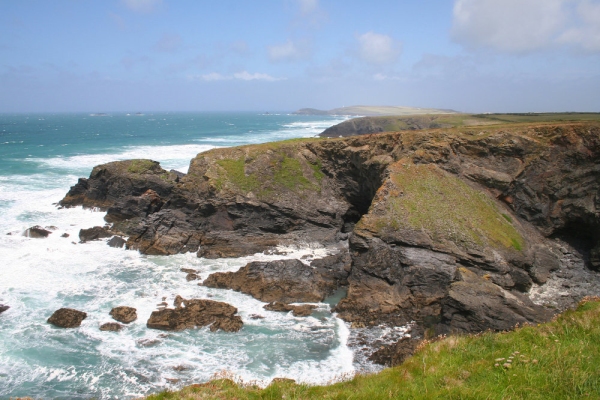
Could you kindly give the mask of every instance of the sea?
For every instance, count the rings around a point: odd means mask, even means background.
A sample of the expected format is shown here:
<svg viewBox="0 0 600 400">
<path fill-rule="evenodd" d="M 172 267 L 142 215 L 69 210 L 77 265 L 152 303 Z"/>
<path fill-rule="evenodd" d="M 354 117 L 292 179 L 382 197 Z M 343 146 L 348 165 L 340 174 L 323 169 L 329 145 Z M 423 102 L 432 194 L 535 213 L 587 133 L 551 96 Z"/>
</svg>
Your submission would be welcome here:
<svg viewBox="0 0 600 400">
<path fill-rule="evenodd" d="M 214 148 L 316 136 L 326 128 L 346 120 L 345 116 L 310 116 L 286 114 L 228 113 L 109 113 L 105 114 L 0 114 L 0 303 L 11 307 L 0 315 L 0 398 L 21 397 L 52 399 L 122 399 L 135 398 L 220 377 L 229 377 L 239 382 L 266 385 L 275 377 L 290 378 L 306 384 L 326 384 L 344 379 L 359 371 L 375 371 L 380 368 L 359 357 L 349 342 L 350 329 L 331 309 L 340 296 L 325 300 L 310 317 L 298 318 L 290 314 L 263 310 L 264 303 L 238 292 L 199 286 L 197 281 L 186 281 L 182 268 L 197 269 L 202 281 L 212 272 L 235 271 L 250 261 L 295 258 L 308 260 L 325 256 L 336 251 L 313 243 L 300 243 L 275 255 L 258 254 L 248 257 L 212 260 L 199 258 L 193 253 L 169 256 L 147 256 L 134 251 L 109 247 L 105 240 L 79 243 L 79 229 L 105 224 L 102 211 L 78 208 L 60 209 L 57 204 L 79 177 L 88 177 L 93 167 L 110 161 L 143 158 L 159 161 L 163 168 L 186 172 L 190 161 L 196 154 Z M 186 298 L 208 298 L 233 304 L 245 323 L 238 333 L 211 332 L 206 328 L 170 332 L 148 329 L 145 322 L 163 298 L 171 305 L 176 295 Z M 137 308 L 138 319 L 117 332 L 99 331 L 99 325 L 113 321 L 109 315 L 111 308 L 124 305 Z M 63 307 L 75 308 L 88 314 L 79 328 L 65 329 L 54 327 L 46 321 L 54 311 Z M 39 239 L 23 236 L 27 228 L 37 225 L 53 231 L 48 238 Z"/>
</svg>

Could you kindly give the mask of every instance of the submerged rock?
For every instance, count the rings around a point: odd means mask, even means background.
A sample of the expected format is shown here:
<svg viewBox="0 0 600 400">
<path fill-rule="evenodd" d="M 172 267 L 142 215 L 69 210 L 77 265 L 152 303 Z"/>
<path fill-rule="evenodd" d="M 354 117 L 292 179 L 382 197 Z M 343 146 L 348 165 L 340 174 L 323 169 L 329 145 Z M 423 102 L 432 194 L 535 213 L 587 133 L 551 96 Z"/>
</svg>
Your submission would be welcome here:
<svg viewBox="0 0 600 400">
<path fill-rule="evenodd" d="M 61 328 L 68 328 L 79 327 L 82 321 L 87 317 L 87 313 L 73 309 L 69 308 L 61 308 L 53 313 L 47 322 Z"/>
<path fill-rule="evenodd" d="M 102 331 L 119 331 L 124 327 L 120 324 L 112 322 L 108 322 L 101 325 L 99 328 Z"/>
<path fill-rule="evenodd" d="M 153 311 L 147 323 L 148 328 L 172 331 L 177 331 L 197 327 L 210 326 L 210 330 L 214 332 L 221 329 L 227 332 L 237 332 L 242 328 L 243 324 L 241 317 L 237 316 L 237 308 L 226 303 L 209 300 L 199 299 L 193 299 L 187 300 L 177 296 L 174 302 L 175 309 L 171 309 L 167 308 L 159 311 Z"/>
<path fill-rule="evenodd" d="M 263 306 L 264 309 L 270 311 L 287 312 L 292 311 L 292 314 L 297 317 L 304 317 L 312 315 L 312 311 L 317 307 L 313 305 L 291 305 L 286 303 L 275 301 Z"/>
<path fill-rule="evenodd" d="M 112 309 L 109 314 L 117 321 L 127 324 L 132 322 L 137 319 L 137 310 L 134 308 L 126 306 L 120 306 Z"/>
</svg>

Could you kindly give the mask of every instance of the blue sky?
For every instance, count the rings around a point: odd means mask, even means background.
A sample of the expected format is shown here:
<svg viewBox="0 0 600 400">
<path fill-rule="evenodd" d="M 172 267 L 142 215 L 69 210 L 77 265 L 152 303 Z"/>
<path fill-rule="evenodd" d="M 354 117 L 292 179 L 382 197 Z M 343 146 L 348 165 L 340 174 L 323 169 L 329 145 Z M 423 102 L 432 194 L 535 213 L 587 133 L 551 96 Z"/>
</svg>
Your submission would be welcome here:
<svg viewBox="0 0 600 400">
<path fill-rule="evenodd" d="M 157 111 L 291 111 L 304 107 L 327 109 L 351 105 L 397 105 L 454 109 L 467 112 L 600 111 L 600 0 L 379 0 L 375 1 L 307 0 L 222 0 L 216 1 L 158 0 L 0 0 L 0 112 Z"/>
</svg>

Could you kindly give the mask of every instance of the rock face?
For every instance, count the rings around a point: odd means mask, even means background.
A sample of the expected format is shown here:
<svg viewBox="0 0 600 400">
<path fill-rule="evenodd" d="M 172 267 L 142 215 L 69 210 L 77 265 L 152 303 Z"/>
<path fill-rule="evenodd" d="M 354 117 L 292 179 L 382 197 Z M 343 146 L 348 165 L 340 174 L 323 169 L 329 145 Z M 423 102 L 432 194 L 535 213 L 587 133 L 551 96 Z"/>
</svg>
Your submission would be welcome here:
<svg viewBox="0 0 600 400">
<path fill-rule="evenodd" d="M 187 300 L 177 296 L 174 302 L 175 309 L 171 309 L 167 308 L 159 311 L 153 311 L 147 323 L 148 328 L 172 331 L 177 331 L 197 327 L 201 327 L 210 325 L 210 330 L 214 332 L 221 329 L 227 332 L 237 332 L 242 328 L 243 324 L 241 317 L 235 315 L 238 309 L 226 303 L 209 300 L 197 299 L 193 299 Z"/>
<path fill-rule="evenodd" d="M 135 308 L 126 306 L 120 306 L 112 309 L 109 314 L 117 321 L 127 324 L 132 322 L 137 319 L 137 311 Z"/>
<path fill-rule="evenodd" d="M 332 293 L 341 286 L 347 284 L 347 278 L 350 268 L 350 259 L 348 253 L 344 252 L 327 258 L 313 261 L 310 266 L 294 259 L 265 262 L 251 262 L 236 272 L 216 273 L 212 274 L 203 282 L 203 286 L 236 290 L 250 295 L 259 300 L 266 302 L 276 301 L 285 303 L 302 302 L 319 302 Z"/>
<path fill-rule="evenodd" d="M 60 203 L 65 206 L 80 205 L 105 209 L 114 230 L 129 236 L 127 247 L 149 255 L 195 252 L 201 257 L 235 257 L 271 250 L 277 246 L 304 243 L 335 244 L 348 238 L 351 261 L 348 295 L 336 308 L 342 318 L 362 326 L 383 322 L 402 324 L 412 320 L 437 332 L 502 329 L 520 322 L 536 322 L 548 319 L 551 314 L 540 306 L 539 288 L 553 285 L 558 276 L 565 281 L 571 265 L 584 265 L 593 269 L 600 268 L 600 201 L 600 125 L 596 123 L 561 123 L 553 124 L 463 127 L 450 129 L 410 130 L 329 140 L 312 139 L 217 149 L 200 154 L 191 161 L 188 175 L 180 177 L 163 170 L 157 163 L 142 159 L 96 166 L 89 178 L 80 180 Z M 233 274 L 210 277 L 207 284 L 239 290 L 266 299 L 306 290 L 306 296 L 321 297 L 322 275 L 292 262 L 274 267 L 264 264 L 252 264 Z M 598 295 L 595 284 L 588 287 L 591 292 L 571 291 L 558 303 L 562 308 L 575 303 L 584 295 Z M 586 270 L 586 280 L 598 281 L 598 273 Z M 560 296 L 558 291 L 546 291 L 544 303 L 553 295 Z M 574 248 L 566 255 L 559 242 Z M 281 289 L 266 281 L 282 283 Z"/>
<path fill-rule="evenodd" d="M 61 308 L 53 313 L 51 317 L 46 321 L 49 323 L 62 328 L 70 328 L 79 327 L 81 323 L 88 315 L 84 312 L 73 309 L 67 308 Z"/>
</svg>

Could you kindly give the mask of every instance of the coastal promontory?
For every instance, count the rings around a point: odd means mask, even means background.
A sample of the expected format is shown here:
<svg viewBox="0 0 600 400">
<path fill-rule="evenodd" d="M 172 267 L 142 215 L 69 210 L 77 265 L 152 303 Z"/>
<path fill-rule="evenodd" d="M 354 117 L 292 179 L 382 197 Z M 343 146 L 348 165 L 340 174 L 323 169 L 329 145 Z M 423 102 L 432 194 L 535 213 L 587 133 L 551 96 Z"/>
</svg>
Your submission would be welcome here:
<svg viewBox="0 0 600 400">
<path fill-rule="evenodd" d="M 591 121 L 518 124 L 482 124 L 407 130 L 332 139 L 315 138 L 209 150 L 192 158 L 187 175 L 165 170 L 151 160 L 120 161 L 96 166 L 89 178 L 81 178 L 61 203 L 64 207 L 79 205 L 104 209 L 112 231 L 128 237 L 126 247 L 147 254 L 165 255 L 189 252 L 208 258 L 247 256 L 286 245 L 310 245 L 337 246 L 348 258 L 346 276 L 340 279 L 326 278 L 305 267 L 282 264 L 278 275 L 276 265 L 253 264 L 235 274 L 211 278 L 206 284 L 239 290 L 267 301 L 284 301 L 260 288 L 248 286 L 249 280 L 276 277 L 286 280 L 286 295 L 299 283 L 315 290 L 314 302 L 338 287 L 347 287 L 347 295 L 336 307 L 339 316 L 358 328 L 383 323 L 399 325 L 415 321 L 421 332 L 473 332 L 509 329 L 517 324 L 542 322 L 588 295 L 599 294 L 600 237 L 598 193 L 600 189 L 600 124 Z"/>
</svg>

